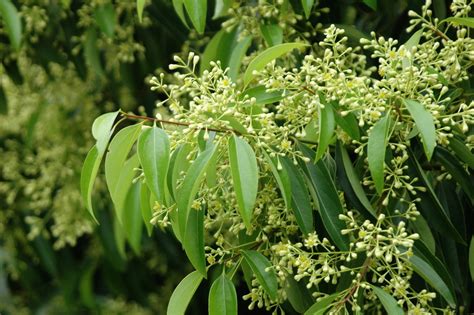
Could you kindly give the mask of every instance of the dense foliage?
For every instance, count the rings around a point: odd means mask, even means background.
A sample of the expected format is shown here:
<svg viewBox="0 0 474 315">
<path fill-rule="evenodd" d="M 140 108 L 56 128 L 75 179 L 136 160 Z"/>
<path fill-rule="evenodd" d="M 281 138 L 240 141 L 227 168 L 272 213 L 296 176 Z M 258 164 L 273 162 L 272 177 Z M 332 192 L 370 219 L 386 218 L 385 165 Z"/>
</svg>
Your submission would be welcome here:
<svg viewBox="0 0 474 315">
<path fill-rule="evenodd" d="M 472 217 L 474 185 L 472 70 L 474 41 L 470 35 L 472 1 L 383 2 L 253 1 L 123 1 L 55 1 L 22 1 L 2 4 L 2 91 L 1 106 L 8 113 L 0 119 L 2 157 L 7 157 L 0 174 L 2 228 L 0 274 L 6 284 L 0 293 L 0 310 L 15 313 L 42 309 L 48 312 L 122 312 L 183 314 L 193 298 L 203 300 L 188 307 L 200 315 L 207 308 L 210 314 L 236 314 L 259 309 L 275 313 L 378 313 L 400 314 L 465 313 L 472 309 L 474 255 Z M 34 292 L 35 285 L 55 288 L 46 299 Z M 168 72 L 160 68 L 181 45 Z M 80 174 L 81 205 L 78 185 L 81 160 L 94 140 Z M 186 255 L 195 270 L 187 275 L 182 256 Z M 98 113 L 110 110 L 92 122 Z M 102 161 L 105 177 L 100 175 Z"/>
</svg>

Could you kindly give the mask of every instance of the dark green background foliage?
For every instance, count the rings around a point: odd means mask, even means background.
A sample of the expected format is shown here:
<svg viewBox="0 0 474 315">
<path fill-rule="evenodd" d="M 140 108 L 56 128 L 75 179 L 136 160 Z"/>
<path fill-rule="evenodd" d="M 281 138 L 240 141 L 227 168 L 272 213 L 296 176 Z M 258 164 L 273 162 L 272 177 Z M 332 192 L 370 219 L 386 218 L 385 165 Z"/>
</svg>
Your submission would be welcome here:
<svg viewBox="0 0 474 315">
<path fill-rule="evenodd" d="M 142 24 L 138 20 L 135 1 L 90 1 L 12 0 L 13 4 L 20 13 L 23 32 L 20 45 L 16 48 L 8 34 L 4 15 L 0 21 L 0 313 L 5 314 L 163 314 L 172 291 L 179 281 L 192 270 L 181 247 L 171 234 L 154 229 L 151 237 L 144 237 L 141 254 L 117 246 L 111 202 L 101 179 L 96 185 L 96 211 L 100 225 L 94 225 L 79 197 L 79 176 L 83 159 L 92 143 L 90 127 L 94 118 L 103 112 L 121 109 L 153 113 L 157 96 L 150 91 L 146 78 L 171 63 L 173 54 L 194 50 L 203 51 L 206 43 L 221 27 L 222 19 L 212 19 L 213 1 L 209 1 L 206 27 L 203 37 L 184 26 L 175 12 L 170 0 L 148 0 Z M 329 14 L 311 17 L 324 25 L 334 24 L 345 29 L 351 43 L 358 45 L 359 39 L 374 31 L 379 35 L 397 38 L 404 43 L 409 36 L 405 31 L 408 24 L 407 10 L 419 11 L 423 1 L 379 1 L 376 11 L 361 1 L 321 1 L 320 6 L 330 8 Z M 465 252 L 464 247 L 437 234 L 440 259 L 450 266 L 460 295 L 469 306 L 470 297 L 465 294 L 472 285 L 467 279 L 467 265 L 459 264 L 457 250 Z M 207 302 L 208 283 L 199 289 L 188 312 L 201 315 Z M 457 215 L 461 207 L 455 206 L 451 215 L 453 220 L 467 236 L 471 234 L 472 211 L 466 211 L 464 219 Z M 436 188 L 443 204 L 468 204 L 463 200 L 451 200 L 452 183 L 448 181 Z M 450 1 L 434 0 L 434 14 L 441 19 L 445 18 Z M 296 11 L 302 12 L 300 1 L 291 0 Z M 240 285 L 238 296 L 245 294 L 245 285 Z M 241 313 L 248 305 L 239 299 Z M 305 26 L 303 20 L 299 26 L 303 32 Z M 252 314 L 265 313 L 256 309 Z"/>
</svg>

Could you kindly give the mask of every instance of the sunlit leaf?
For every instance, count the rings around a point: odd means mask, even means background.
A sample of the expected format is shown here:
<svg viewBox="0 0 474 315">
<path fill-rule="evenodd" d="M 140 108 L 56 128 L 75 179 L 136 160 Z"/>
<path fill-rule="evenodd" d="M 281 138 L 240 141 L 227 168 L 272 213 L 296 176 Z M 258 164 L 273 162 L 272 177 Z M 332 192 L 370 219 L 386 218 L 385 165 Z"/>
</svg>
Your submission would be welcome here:
<svg viewBox="0 0 474 315">
<path fill-rule="evenodd" d="M 223 272 L 213 283 L 210 289 L 209 294 L 209 315 L 237 315 L 238 306 L 237 301 L 237 296 L 236 291 L 234 285 L 226 276 Z"/>
<path fill-rule="evenodd" d="M 215 6 L 214 10 L 213 19 L 217 19 L 218 18 L 226 15 L 232 4 L 233 0 L 216 0 L 215 2 Z"/>
<path fill-rule="evenodd" d="M 250 250 L 245 250 L 241 252 L 246 261 L 255 275 L 260 285 L 261 285 L 272 300 L 275 301 L 277 298 L 278 283 L 277 278 L 271 263 L 267 258 L 260 253 L 256 251 Z M 267 268 L 269 269 L 267 272 Z"/>
<path fill-rule="evenodd" d="M 138 18 L 140 23 L 142 22 L 143 12 L 145 6 L 146 0 L 137 0 L 136 3 Z"/>
<path fill-rule="evenodd" d="M 387 112 L 384 117 L 379 120 L 373 127 L 370 132 L 368 142 L 367 156 L 368 160 L 369 169 L 372 176 L 377 193 L 381 196 L 383 190 L 384 184 L 384 165 L 386 148 L 388 143 L 389 130 L 390 124 L 390 112 Z"/>
<path fill-rule="evenodd" d="M 325 103 L 323 108 L 319 107 L 319 136 L 317 150 L 316 154 L 315 161 L 318 161 L 326 152 L 334 132 L 335 126 L 336 126 L 334 114 L 332 107 L 329 103 Z"/>
<path fill-rule="evenodd" d="M 188 22 L 187 22 L 185 14 L 184 5 L 184 0 L 172 0 L 173 8 L 174 6 L 175 11 L 182 22 L 188 29 L 189 27 Z"/>
<path fill-rule="evenodd" d="M 287 209 L 292 209 L 291 198 L 291 182 L 287 170 L 282 167 L 283 166 L 278 167 L 278 163 L 275 159 L 270 157 L 263 149 L 262 151 L 266 160 L 270 166 L 273 175 L 274 175 L 283 198 Z"/>
<path fill-rule="evenodd" d="M 301 1 L 305 15 L 306 19 L 308 19 L 310 15 L 314 4 L 314 0 L 301 0 Z"/>
<path fill-rule="evenodd" d="M 321 315 L 325 313 L 332 305 L 333 303 L 340 294 L 341 293 L 337 292 L 322 298 L 317 302 L 312 305 L 304 314 L 305 315 Z"/>
<path fill-rule="evenodd" d="M 203 33 L 206 25 L 207 5 L 207 0 L 183 0 L 184 6 L 193 25 L 199 34 Z"/>
<path fill-rule="evenodd" d="M 404 102 L 406 107 L 410 113 L 415 122 L 417 128 L 420 132 L 421 137 L 423 142 L 423 147 L 428 160 L 430 160 L 433 154 L 434 149 L 436 145 L 436 131 L 433 118 L 430 112 L 420 103 L 414 100 L 409 100 L 405 99 Z"/>
<path fill-rule="evenodd" d="M 12 46 L 15 50 L 19 50 L 20 48 L 22 37 L 22 28 L 21 19 L 19 14 L 16 8 L 10 0 L 2 0 L 0 3 L 0 15 L 2 18 L 4 24 Z"/>
<path fill-rule="evenodd" d="M 450 17 L 446 19 L 441 22 L 448 22 L 452 23 L 456 25 L 466 26 L 472 28 L 474 28 L 474 18 L 470 17 Z"/>
<path fill-rule="evenodd" d="M 246 36 L 239 41 L 235 46 L 231 55 L 228 66 L 229 67 L 228 76 L 235 82 L 237 79 L 240 72 L 240 68 L 244 57 L 247 51 L 251 44 L 252 40 L 252 36 Z"/>
<path fill-rule="evenodd" d="M 193 296 L 203 279 L 203 276 L 199 272 L 195 271 L 186 276 L 178 285 L 173 292 L 169 301 L 167 309 L 167 315 L 184 315 L 187 308 Z"/>
<path fill-rule="evenodd" d="M 388 315 L 402 315 L 405 313 L 404 312 L 400 307 L 394 297 L 393 297 L 382 289 L 378 287 L 374 286 L 370 286 L 384 307 Z"/>
<path fill-rule="evenodd" d="M 281 44 L 283 40 L 283 31 L 281 27 L 277 24 L 261 24 L 260 26 L 260 30 L 264 39 L 268 46 L 273 46 Z"/>
</svg>

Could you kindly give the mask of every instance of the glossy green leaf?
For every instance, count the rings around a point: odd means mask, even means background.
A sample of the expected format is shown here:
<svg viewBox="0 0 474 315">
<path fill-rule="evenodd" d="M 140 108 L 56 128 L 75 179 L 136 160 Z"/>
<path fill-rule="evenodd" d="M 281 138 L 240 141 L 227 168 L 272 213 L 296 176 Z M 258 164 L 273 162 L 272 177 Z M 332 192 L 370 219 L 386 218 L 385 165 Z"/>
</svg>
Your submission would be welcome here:
<svg viewBox="0 0 474 315">
<path fill-rule="evenodd" d="M 474 170 L 474 155 L 471 151 L 462 141 L 455 137 L 449 139 L 449 147 L 453 150 L 457 157 L 467 164 L 470 168 Z"/>
<path fill-rule="evenodd" d="M 239 41 L 235 46 L 231 55 L 228 66 L 229 67 L 228 76 L 235 82 L 237 79 L 240 72 L 240 68 L 244 57 L 247 51 L 251 44 L 252 40 L 252 36 L 246 36 Z"/>
<path fill-rule="evenodd" d="M 259 283 L 264 289 L 265 291 L 274 302 L 277 299 L 278 285 L 277 277 L 270 261 L 264 256 L 260 253 L 256 251 L 250 250 L 243 250 L 242 253 L 246 261 L 255 275 Z M 267 267 L 270 270 L 266 271 Z"/>
<path fill-rule="evenodd" d="M 288 300 L 292 306 L 298 313 L 303 314 L 313 303 L 313 299 L 310 292 L 306 287 L 306 285 L 303 280 L 296 281 L 291 275 L 287 277 L 287 282 L 285 287 L 285 291 L 287 295 Z"/>
<path fill-rule="evenodd" d="M 112 113 L 107 113 L 100 116 L 94 121 L 92 128 L 92 133 L 97 142 L 92 148 L 87 155 L 82 168 L 80 181 L 81 195 L 84 203 L 93 219 L 98 222 L 95 216 L 92 204 L 92 191 L 94 184 L 103 156 L 112 133 L 112 126 L 119 112 L 114 112 Z"/>
<path fill-rule="evenodd" d="M 291 182 L 287 170 L 280 165 L 280 170 L 278 166 L 278 162 L 275 159 L 270 157 L 263 149 L 262 151 L 266 160 L 271 169 L 272 173 L 276 180 L 287 209 L 292 209 L 291 198 Z"/>
<path fill-rule="evenodd" d="M 204 242 L 204 210 L 200 209 L 189 209 L 185 229 L 181 229 L 180 226 L 181 231 L 184 231 L 181 236 L 184 249 L 191 263 L 197 271 L 201 273 L 205 278 L 207 273 L 206 270 L 206 264 Z"/>
<path fill-rule="evenodd" d="M 269 104 L 280 101 L 283 97 L 282 93 L 284 92 L 280 90 L 268 92 L 265 86 L 259 85 L 260 86 L 253 87 L 248 89 L 244 91 L 243 96 L 248 95 L 251 99 L 252 97 L 256 99 L 256 104 L 260 105 L 264 105 Z"/>
<path fill-rule="evenodd" d="M 348 113 L 346 116 L 342 117 L 341 115 L 337 114 L 335 116 L 336 123 L 353 139 L 359 141 L 360 139 L 360 133 L 358 124 L 356 116 L 352 113 Z"/>
<path fill-rule="evenodd" d="M 314 231 L 314 227 L 313 208 L 311 204 L 310 196 L 303 176 L 298 167 L 294 165 L 290 159 L 285 157 L 281 159 L 282 165 L 290 181 L 291 189 L 291 194 L 292 207 L 291 207 L 296 218 L 297 223 L 302 233 L 307 234 Z"/>
<path fill-rule="evenodd" d="M 209 315 L 237 315 L 238 313 L 237 294 L 234 285 L 231 280 L 228 279 L 224 272 L 213 283 L 210 289 L 209 294 Z"/>
<path fill-rule="evenodd" d="M 404 311 L 400 307 L 395 299 L 388 293 L 381 288 L 372 285 L 371 287 L 374 292 L 384 307 L 388 315 L 404 315 Z"/>
<path fill-rule="evenodd" d="M 203 34 L 206 25 L 207 5 L 207 0 L 183 0 L 184 6 L 193 25 L 199 34 Z"/>
<path fill-rule="evenodd" d="M 250 230 L 253 211 L 255 205 L 258 188 L 259 171 L 255 154 L 251 146 L 243 139 L 236 136 L 229 139 L 229 147 L 228 145 L 230 163 L 233 185 L 237 200 L 239 212 L 247 228 Z"/>
<path fill-rule="evenodd" d="M 349 250 L 349 240 L 347 235 L 342 235 L 341 230 L 346 228 L 345 223 L 339 219 L 339 215 L 343 213 L 343 208 L 341 203 L 333 180 L 323 160 L 319 160 L 316 164 L 313 163 L 315 155 L 313 151 L 307 147 L 300 144 L 299 148 L 304 155 L 310 159 L 310 161 L 304 164 L 317 195 L 320 214 L 324 225 L 330 237 L 337 247 L 342 250 Z"/>
<path fill-rule="evenodd" d="M 203 279 L 203 276 L 199 272 L 195 271 L 186 276 L 178 285 L 173 292 L 169 301 L 167 309 L 167 315 L 184 315 L 187 308 L 193 296 Z"/>
<path fill-rule="evenodd" d="M 233 0 L 216 0 L 215 2 L 215 6 L 214 10 L 213 19 L 216 19 L 220 17 L 224 16 L 229 12 L 227 11 L 231 8 Z"/>
<path fill-rule="evenodd" d="M 414 231 L 418 233 L 420 235 L 420 239 L 426 246 L 432 254 L 435 254 L 436 247 L 436 243 L 434 237 L 430 228 L 428 224 L 424 218 L 421 215 L 417 217 L 415 221 L 411 221 L 410 223 L 413 227 Z"/>
<path fill-rule="evenodd" d="M 204 177 L 206 171 L 213 156 L 217 151 L 217 146 L 213 145 L 198 155 L 194 162 L 191 164 L 177 195 L 178 218 L 179 224 L 179 229 L 182 237 L 186 232 L 186 225 L 191 209 L 192 204 Z"/>
<path fill-rule="evenodd" d="M 470 17 L 450 17 L 446 19 L 441 22 L 448 22 L 452 23 L 456 25 L 466 26 L 472 28 L 474 28 L 474 18 Z"/>
<path fill-rule="evenodd" d="M 141 184 L 140 195 L 140 207 L 143 221 L 145 224 L 147 231 L 148 235 L 151 236 L 152 234 L 153 227 L 150 222 L 152 218 L 153 214 L 153 212 L 150 201 L 151 193 L 150 191 L 145 184 Z"/>
<path fill-rule="evenodd" d="M 443 298 L 447 301 L 450 306 L 454 308 L 456 305 L 455 297 L 447 285 L 443 280 L 433 268 L 432 266 L 418 256 L 414 255 L 410 259 L 411 264 L 414 271 L 418 274 L 432 287 L 438 292 L 440 293 Z"/>
<path fill-rule="evenodd" d="M 267 49 L 255 57 L 249 64 L 245 72 L 244 77 L 244 85 L 247 86 L 254 77 L 254 71 L 258 71 L 263 69 L 267 64 L 281 56 L 289 52 L 294 49 L 300 49 L 309 45 L 302 43 L 284 43 L 279 45 L 273 46 Z"/>
<path fill-rule="evenodd" d="M 261 24 L 260 26 L 260 30 L 263 37 L 268 46 L 273 46 L 281 44 L 283 40 L 283 31 L 281 27 L 277 24 Z"/>
<path fill-rule="evenodd" d="M 370 214 L 371 214 L 376 218 L 377 216 L 375 211 L 367 197 L 367 196 L 361 184 L 361 180 L 358 175 L 357 175 L 346 149 L 343 144 L 339 142 L 337 146 L 337 149 L 340 154 L 344 170 L 347 177 L 355 194 L 360 202 Z"/>
<path fill-rule="evenodd" d="M 188 22 L 187 22 L 184 9 L 184 0 L 172 0 L 172 3 L 175 11 L 182 22 L 188 29 L 189 27 Z"/>
<path fill-rule="evenodd" d="M 143 12 L 145 6 L 146 0 L 137 0 L 136 3 L 138 18 L 140 23 L 142 22 Z"/>
<path fill-rule="evenodd" d="M 113 38 L 116 24 L 116 18 L 115 9 L 112 3 L 107 3 L 107 4 L 100 6 L 96 8 L 94 13 L 96 21 L 101 31 L 107 36 Z"/>
<path fill-rule="evenodd" d="M 326 296 L 315 303 L 303 314 L 306 315 L 321 315 L 325 313 L 334 303 L 333 303 L 340 295 L 339 291 L 330 295 Z"/>
<path fill-rule="evenodd" d="M 377 0 L 363 0 L 363 4 L 364 3 L 372 9 L 372 10 L 377 11 Z"/>
<path fill-rule="evenodd" d="M 18 51 L 20 48 L 22 37 L 22 28 L 21 19 L 19 14 L 16 8 L 10 0 L 2 0 L 0 3 L 0 15 L 6 28 L 6 30 L 10 40 L 10 42 L 13 48 Z"/>
<path fill-rule="evenodd" d="M 378 121 L 373 127 L 370 132 L 368 142 L 367 156 L 368 160 L 369 169 L 372 176 L 377 193 L 381 196 L 383 190 L 384 184 L 384 165 L 386 148 L 388 143 L 389 132 L 390 122 L 390 112 L 387 112 L 385 116 Z"/>
<path fill-rule="evenodd" d="M 474 282 L 474 235 L 471 239 L 470 245 L 469 248 L 469 268 L 471 276 L 472 281 Z"/>
<path fill-rule="evenodd" d="M 155 126 L 148 128 L 142 131 L 138 139 L 137 151 L 142 169 L 145 177 L 145 181 L 150 190 L 158 202 L 164 205 L 165 198 L 165 194 L 167 187 L 167 178 L 170 156 L 170 145 L 168 135 L 161 129 Z"/>
<path fill-rule="evenodd" d="M 423 142 L 423 147 L 428 160 L 430 160 L 433 154 L 434 149 L 436 145 L 436 131 L 433 118 L 430 112 L 424 108 L 422 104 L 414 100 L 409 100 L 405 99 L 404 102 L 406 107 L 410 113 L 415 122 L 417 128 L 420 132 L 421 137 Z"/>
<path fill-rule="evenodd" d="M 423 33 L 423 29 L 421 29 L 416 32 L 404 43 L 404 47 L 408 50 L 410 51 L 411 49 L 419 44 L 421 37 Z M 405 69 L 411 66 L 410 58 L 407 56 L 402 59 L 402 64 L 404 69 Z"/>
<path fill-rule="evenodd" d="M 228 68 L 229 61 L 233 52 L 234 41 L 236 40 L 236 27 L 230 33 L 228 30 L 224 29 L 221 30 L 214 35 L 207 45 L 201 57 L 200 68 L 201 75 L 205 70 L 209 70 L 211 68 L 210 63 L 212 61 L 216 62 L 220 60 L 222 69 Z"/>
<path fill-rule="evenodd" d="M 124 229 L 127 239 L 131 246 L 131 247 L 136 254 L 139 254 L 141 245 L 142 230 L 143 226 L 141 210 L 141 202 L 140 197 L 141 183 L 132 184 L 127 194 L 124 202 L 123 209 L 122 225 Z"/>
<path fill-rule="evenodd" d="M 314 0 L 301 0 L 301 2 L 305 15 L 306 19 L 308 19 L 311 13 L 312 9 L 314 5 Z"/>
<path fill-rule="evenodd" d="M 334 114 L 332 107 L 329 103 L 325 103 L 323 108 L 319 107 L 319 129 L 318 143 L 315 161 L 318 161 L 326 152 L 333 135 L 336 124 Z"/>
<path fill-rule="evenodd" d="M 188 143 L 177 147 L 173 152 L 170 159 L 167 180 L 169 192 L 174 200 L 177 200 L 177 182 L 180 177 L 180 173 L 187 171 L 190 165 L 189 159 L 188 161 L 187 157 L 191 151 L 191 147 Z"/>
</svg>

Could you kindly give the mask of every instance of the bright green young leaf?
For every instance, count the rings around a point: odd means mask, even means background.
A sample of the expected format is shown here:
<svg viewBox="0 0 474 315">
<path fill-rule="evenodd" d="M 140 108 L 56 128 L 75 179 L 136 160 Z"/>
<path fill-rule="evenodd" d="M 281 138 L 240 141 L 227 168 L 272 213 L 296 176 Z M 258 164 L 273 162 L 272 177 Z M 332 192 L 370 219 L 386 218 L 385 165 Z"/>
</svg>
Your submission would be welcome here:
<svg viewBox="0 0 474 315">
<path fill-rule="evenodd" d="M 243 59 L 247 51 L 251 44 L 252 40 L 252 36 L 246 36 L 239 41 L 235 46 L 231 55 L 228 65 L 229 69 L 228 75 L 234 83 L 237 80 L 242 62 Z"/>
<path fill-rule="evenodd" d="M 384 307 L 388 315 L 402 315 L 405 313 L 404 312 L 397 303 L 397 302 L 391 295 L 380 288 L 375 286 L 371 286 L 372 289 Z"/>
<path fill-rule="evenodd" d="M 214 10 L 213 19 L 217 19 L 218 18 L 226 15 L 232 4 L 233 0 L 216 0 L 215 2 L 215 6 Z"/>
<path fill-rule="evenodd" d="M 117 179 L 118 184 L 113 192 L 109 190 L 114 206 L 115 211 L 120 223 L 124 224 L 123 220 L 126 220 L 125 216 L 126 216 L 125 202 L 133 180 L 136 176 L 136 172 L 135 170 L 139 165 L 138 155 L 135 154 L 129 159 L 124 162 L 121 168 L 119 177 Z"/>
<path fill-rule="evenodd" d="M 238 208 L 247 229 L 251 229 L 251 220 L 258 190 L 258 185 L 259 171 L 255 154 L 251 146 L 243 139 L 236 136 L 233 136 L 229 141 L 228 149 L 233 185 L 237 200 Z"/>
<path fill-rule="evenodd" d="M 377 11 L 377 0 L 363 0 L 364 3 L 372 9 L 372 10 Z"/>
<path fill-rule="evenodd" d="M 301 0 L 301 1 L 305 15 L 306 19 L 308 19 L 311 13 L 312 9 L 314 5 L 314 0 Z"/>
<path fill-rule="evenodd" d="M 410 113 L 415 122 L 417 128 L 420 132 L 423 143 L 423 147 L 428 160 L 430 160 L 436 145 L 436 131 L 433 118 L 430 112 L 424 108 L 424 106 L 418 102 L 414 100 L 409 100 L 404 100 L 405 105 Z"/>
<path fill-rule="evenodd" d="M 333 180 L 323 160 L 319 160 L 316 164 L 313 163 L 315 155 L 313 151 L 304 145 L 300 144 L 299 148 L 304 155 L 310 159 L 310 161 L 304 164 L 317 195 L 320 213 L 323 223 L 330 237 L 337 247 L 342 250 L 348 250 L 349 238 L 345 235 L 341 234 L 341 230 L 346 227 L 344 222 L 339 219 L 339 215 L 343 213 L 343 208 L 341 203 Z"/>
<path fill-rule="evenodd" d="M 474 235 L 471 239 L 470 245 L 469 248 L 469 268 L 471 276 L 472 281 L 474 282 Z"/>
<path fill-rule="evenodd" d="M 181 229 L 184 233 L 184 235 L 182 231 L 182 243 L 185 251 L 191 263 L 197 271 L 201 273 L 205 278 L 207 273 L 206 270 L 206 264 L 204 244 L 204 209 L 190 209 L 188 213 L 185 229 Z"/>
<path fill-rule="evenodd" d="M 209 315 L 237 315 L 238 313 L 237 294 L 234 285 L 231 280 L 228 279 L 224 272 L 213 283 L 210 289 L 209 294 Z"/>
<path fill-rule="evenodd" d="M 299 227 L 303 234 L 307 234 L 314 231 L 314 227 L 313 208 L 311 204 L 310 196 L 303 176 L 298 167 L 294 165 L 290 159 L 285 157 L 281 159 L 282 165 L 290 181 L 292 198 L 291 196 L 292 204 L 292 209 Z"/>
<path fill-rule="evenodd" d="M 332 107 L 329 103 L 325 103 L 324 108 L 319 107 L 319 136 L 317 150 L 316 154 L 315 161 L 318 161 L 326 152 L 334 132 L 336 126 L 334 114 Z"/>
<path fill-rule="evenodd" d="M 468 147 L 461 141 L 458 138 L 454 137 L 449 139 L 449 145 L 456 155 L 458 157 L 464 162 L 472 169 L 474 170 L 474 155 Z"/>
<path fill-rule="evenodd" d="M 141 184 L 140 195 L 140 207 L 143 221 L 145 224 L 147 231 L 148 235 L 151 236 L 153 227 L 150 222 L 152 218 L 153 212 L 150 199 L 151 197 L 151 193 L 150 191 L 145 184 Z"/>
<path fill-rule="evenodd" d="M 195 271 L 187 275 L 178 285 L 173 292 L 169 301 L 167 309 L 167 315 L 184 315 L 187 308 L 193 296 L 203 279 L 203 276 L 199 272 Z"/>
<path fill-rule="evenodd" d="M 276 275 L 271 263 L 267 258 L 260 253 L 256 251 L 250 250 L 243 250 L 242 253 L 246 261 L 255 275 L 259 283 L 264 289 L 271 299 L 271 300 L 275 301 L 277 299 L 278 283 Z M 266 271 L 267 268 L 270 268 L 270 270 Z"/>
<path fill-rule="evenodd" d="M 107 186 L 117 211 L 121 211 L 122 203 L 128 190 L 127 188 L 124 194 L 122 194 L 122 188 L 130 183 L 121 181 L 122 178 L 120 177 L 124 175 L 124 165 L 131 150 L 141 131 L 142 125 L 140 124 L 136 124 L 124 128 L 117 133 L 110 143 L 105 162 L 105 174 Z M 123 223 L 120 216 L 119 217 L 120 222 Z"/>
<path fill-rule="evenodd" d="M 310 307 L 304 314 L 305 315 L 322 315 L 332 306 L 334 301 L 340 296 L 340 292 L 336 292 L 321 299 Z"/>
<path fill-rule="evenodd" d="M 10 40 L 10 42 L 13 48 L 18 51 L 20 47 L 21 43 L 22 35 L 22 28 L 21 19 L 16 8 L 10 0 L 0 0 L 0 15 L 6 28 L 6 30 Z"/>
<path fill-rule="evenodd" d="M 82 199 L 93 219 L 98 222 L 95 216 L 92 204 L 92 189 L 107 145 L 112 133 L 112 127 L 118 112 L 114 112 L 112 113 L 107 113 L 100 116 L 94 121 L 92 128 L 92 133 L 97 142 L 89 152 L 84 162 L 81 173 L 80 186 Z"/>
<path fill-rule="evenodd" d="M 116 17 L 114 5 L 111 3 L 107 3 L 107 4 L 97 7 L 94 12 L 96 21 L 101 31 L 107 36 L 111 38 L 115 35 L 114 34 L 116 23 Z"/>
<path fill-rule="evenodd" d="M 359 200 L 361 204 L 365 207 L 367 211 L 377 218 L 375 211 L 367 197 L 367 196 L 361 184 L 361 181 L 355 170 L 345 147 L 339 142 L 337 146 L 338 152 L 340 152 L 341 157 L 343 164 L 344 171 L 348 179 L 355 194 Z"/>
<path fill-rule="evenodd" d="M 273 46 L 281 44 L 283 40 L 283 31 L 281 27 L 277 24 L 261 24 L 260 26 L 260 30 L 264 39 L 268 46 Z"/>
<path fill-rule="evenodd" d="M 370 132 L 368 142 L 367 156 L 368 160 L 369 169 L 372 176 L 377 193 L 381 195 L 383 190 L 384 184 L 384 164 L 386 148 L 388 143 L 389 131 L 390 123 L 391 121 L 390 116 L 390 112 L 387 112 L 385 116 L 378 121 L 373 127 Z"/>
<path fill-rule="evenodd" d="M 141 202 L 140 197 L 141 183 L 132 184 L 126 196 L 123 208 L 124 209 L 123 214 L 122 224 L 127 238 L 133 250 L 136 254 L 139 254 L 141 245 L 142 229 L 143 225 L 141 211 Z"/>
<path fill-rule="evenodd" d="M 423 33 L 423 29 L 421 29 L 416 32 L 404 43 L 404 47 L 408 50 L 410 50 L 414 47 L 418 45 L 420 40 Z M 402 59 L 402 64 L 404 69 L 405 69 L 411 66 L 411 64 L 410 60 L 407 56 Z"/>
<path fill-rule="evenodd" d="M 182 22 L 188 29 L 189 27 L 188 22 L 187 22 L 184 9 L 184 0 L 172 0 L 172 3 L 175 11 Z"/>
<path fill-rule="evenodd" d="M 262 151 L 264 154 L 266 160 L 270 166 L 272 172 L 276 180 L 287 209 L 292 209 L 291 198 L 292 194 L 291 193 L 291 182 L 288 174 L 285 168 L 281 167 L 283 166 L 278 167 L 278 162 L 274 159 L 269 156 L 263 149 Z"/>
<path fill-rule="evenodd" d="M 414 271 L 418 274 L 431 286 L 440 293 L 443 298 L 447 301 L 450 306 L 454 308 L 456 306 L 456 302 L 455 297 L 447 285 L 439 275 L 435 271 L 432 266 L 418 256 L 414 255 L 410 259 L 411 264 Z"/>
<path fill-rule="evenodd" d="M 168 135 L 161 129 L 155 126 L 148 128 L 142 131 L 138 139 L 137 151 L 144 175 L 146 183 L 156 199 L 160 204 L 164 204 L 167 185 L 166 181 L 167 177 L 170 157 L 170 145 Z"/>
<path fill-rule="evenodd" d="M 199 34 L 203 34 L 206 25 L 207 5 L 207 0 L 183 0 L 184 6 L 193 25 Z"/>
<path fill-rule="evenodd" d="M 301 43 L 284 43 L 279 45 L 273 46 L 267 49 L 255 57 L 249 64 L 245 72 L 244 77 L 244 85 L 247 86 L 254 77 L 254 71 L 258 71 L 263 69 L 267 64 L 281 56 L 289 52 L 294 49 L 298 49 L 309 46 L 307 44 Z"/>
<path fill-rule="evenodd" d="M 472 17 L 450 17 L 446 19 L 441 22 L 448 22 L 452 23 L 456 25 L 466 26 L 472 28 L 474 28 L 474 18 Z"/>
<path fill-rule="evenodd" d="M 146 0 L 137 0 L 136 3 L 138 18 L 140 23 L 142 22 L 143 12 L 145 6 Z"/>
<path fill-rule="evenodd" d="M 191 210 L 191 206 L 197 193 L 203 179 L 206 171 L 214 154 L 217 152 L 217 146 L 213 145 L 198 155 L 194 162 L 191 165 L 185 177 L 181 187 L 176 196 L 177 200 L 178 214 L 179 228 L 182 238 L 186 232 L 186 224 Z"/>
</svg>

